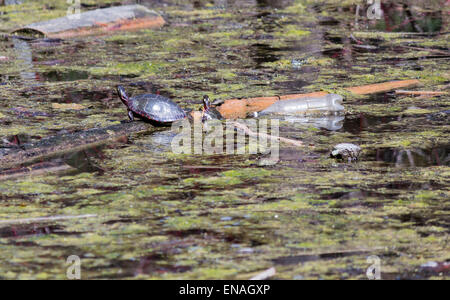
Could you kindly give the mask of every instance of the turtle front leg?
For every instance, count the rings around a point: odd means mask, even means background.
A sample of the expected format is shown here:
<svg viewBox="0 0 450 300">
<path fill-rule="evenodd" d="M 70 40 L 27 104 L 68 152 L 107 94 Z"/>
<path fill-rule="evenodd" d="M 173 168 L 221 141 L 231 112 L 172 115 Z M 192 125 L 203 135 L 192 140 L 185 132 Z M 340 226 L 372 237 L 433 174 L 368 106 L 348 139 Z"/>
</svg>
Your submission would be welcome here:
<svg viewBox="0 0 450 300">
<path fill-rule="evenodd" d="M 130 110 L 128 110 L 128 115 L 130 120 L 133 121 L 134 121 L 134 116 L 132 111 Z"/>
</svg>

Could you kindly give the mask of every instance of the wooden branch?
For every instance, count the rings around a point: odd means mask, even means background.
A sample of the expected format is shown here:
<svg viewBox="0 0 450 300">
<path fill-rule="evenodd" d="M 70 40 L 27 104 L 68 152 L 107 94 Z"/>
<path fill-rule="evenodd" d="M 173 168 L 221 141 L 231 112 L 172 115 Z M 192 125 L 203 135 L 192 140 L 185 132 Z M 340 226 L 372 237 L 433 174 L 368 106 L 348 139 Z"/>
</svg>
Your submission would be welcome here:
<svg viewBox="0 0 450 300">
<path fill-rule="evenodd" d="M 314 92 L 316 93 L 298 94 L 287 95 L 272 97 L 263 97 L 243 99 L 235 99 L 225 100 L 224 103 L 217 108 L 224 118 L 235 119 L 242 118 L 246 118 L 248 114 L 261 111 L 267 108 L 278 101 L 308 97 L 321 97 L 328 94 L 325 92 Z M 420 80 L 406 80 L 402 81 L 395 81 L 383 83 L 346 88 L 346 90 L 358 95 L 364 95 L 385 92 L 401 88 L 413 86 L 420 84 Z"/>
<path fill-rule="evenodd" d="M 43 139 L 33 143 L 24 144 L 19 148 L 6 149 L 0 150 L 0 169 L 6 169 L 18 166 L 22 166 L 30 164 L 56 156 L 71 152 L 80 151 L 84 149 L 101 145 L 118 139 L 133 133 L 144 132 L 155 128 L 149 124 L 144 122 L 129 122 L 102 128 L 96 128 L 78 132 L 58 135 Z"/>
<path fill-rule="evenodd" d="M 415 80 L 395 81 L 394 81 L 383 83 L 368 85 L 361 86 L 357 87 L 346 88 L 346 90 L 358 95 L 363 95 L 372 94 L 390 91 L 393 90 L 410 86 L 414 86 L 420 84 L 419 80 L 413 79 Z"/>
</svg>

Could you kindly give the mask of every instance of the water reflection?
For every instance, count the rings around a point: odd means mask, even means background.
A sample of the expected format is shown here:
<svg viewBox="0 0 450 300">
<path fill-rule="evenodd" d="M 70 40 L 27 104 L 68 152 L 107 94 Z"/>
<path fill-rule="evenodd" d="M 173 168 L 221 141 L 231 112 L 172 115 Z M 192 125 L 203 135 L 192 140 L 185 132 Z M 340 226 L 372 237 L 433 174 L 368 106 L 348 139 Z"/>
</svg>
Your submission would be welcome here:
<svg viewBox="0 0 450 300">
<path fill-rule="evenodd" d="M 88 79 L 89 77 L 89 72 L 85 71 L 71 70 L 61 71 L 63 70 L 55 70 L 47 72 L 38 74 L 41 81 L 55 82 L 68 81 L 74 81 Z"/>
<path fill-rule="evenodd" d="M 340 116 L 335 116 L 312 117 L 300 116 L 287 116 L 280 118 L 283 121 L 293 124 L 298 124 L 307 126 L 311 126 L 320 129 L 324 129 L 332 131 L 336 131 L 342 129 L 345 118 L 344 116 Z M 275 118 L 271 115 L 271 119 Z"/>
<path fill-rule="evenodd" d="M 92 148 L 81 151 L 71 153 L 64 156 L 63 159 L 66 164 L 77 169 L 78 173 L 79 172 L 85 173 L 83 172 L 91 173 L 98 172 L 102 173 L 104 169 L 102 169 L 93 162 L 93 159 L 103 159 L 102 147 L 95 147 L 97 148 Z"/>
<path fill-rule="evenodd" d="M 378 116 L 368 115 L 361 113 L 356 117 L 346 118 L 343 124 L 344 131 L 355 134 L 359 134 L 364 131 L 375 132 L 381 132 L 387 129 L 386 126 L 389 127 L 389 123 L 397 120 L 400 118 L 397 116 Z M 383 128 L 379 127 L 383 125 Z"/>
<path fill-rule="evenodd" d="M 158 153 L 162 153 L 167 152 L 172 150 L 171 145 L 173 138 L 179 133 L 169 130 L 163 130 L 165 131 L 155 132 L 150 135 L 146 136 L 139 140 L 138 144 L 153 152 Z"/>
<path fill-rule="evenodd" d="M 23 80 L 28 81 L 35 81 L 36 77 L 36 73 L 33 70 L 34 66 L 32 56 L 32 50 L 30 44 L 26 41 L 18 38 L 14 38 L 13 43 L 16 54 L 17 60 L 17 64 L 20 70 L 20 76 Z"/>
<path fill-rule="evenodd" d="M 258 7 L 265 8 L 273 8 L 280 9 L 285 8 L 292 4 L 293 2 L 293 0 L 256 0 L 257 4 Z"/>
<path fill-rule="evenodd" d="M 275 53 L 280 50 L 271 46 L 267 44 L 259 43 L 258 43 L 251 46 L 250 57 L 252 58 L 256 65 L 255 66 L 256 69 L 260 69 L 264 63 L 273 62 L 278 61 L 281 57 Z"/>
<path fill-rule="evenodd" d="M 414 167 L 437 166 L 450 166 L 450 145 L 445 145 L 447 146 L 436 147 L 429 149 L 421 149 L 417 148 L 405 149 L 393 148 L 377 149 L 375 155 L 376 161 L 380 161 L 395 164 L 396 167 Z"/>
</svg>

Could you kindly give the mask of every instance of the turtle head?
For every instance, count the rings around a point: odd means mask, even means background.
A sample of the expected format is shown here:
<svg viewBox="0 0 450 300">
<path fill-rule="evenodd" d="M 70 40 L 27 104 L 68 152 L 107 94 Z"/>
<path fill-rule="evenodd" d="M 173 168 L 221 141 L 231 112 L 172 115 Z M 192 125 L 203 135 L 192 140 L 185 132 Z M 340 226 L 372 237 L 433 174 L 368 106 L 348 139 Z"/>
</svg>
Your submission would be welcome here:
<svg viewBox="0 0 450 300">
<path fill-rule="evenodd" d="M 118 95 L 121 100 L 124 104 L 128 106 L 129 99 L 127 95 L 126 94 L 125 90 L 122 86 L 118 86 L 117 89 Z"/>
<path fill-rule="evenodd" d="M 210 107 L 210 100 L 208 95 L 204 95 L 206 96 L 203 96 L 203 100 L 204 110 L 208 110 Z"/>
</svg>

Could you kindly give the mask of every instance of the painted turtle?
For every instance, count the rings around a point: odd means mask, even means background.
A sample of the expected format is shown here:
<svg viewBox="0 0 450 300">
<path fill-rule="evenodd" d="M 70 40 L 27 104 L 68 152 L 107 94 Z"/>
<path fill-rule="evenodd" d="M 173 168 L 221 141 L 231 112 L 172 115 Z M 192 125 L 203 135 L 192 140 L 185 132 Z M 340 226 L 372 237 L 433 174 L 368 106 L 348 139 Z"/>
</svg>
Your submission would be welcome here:
<svg viewBox="0 0 450 300">
<path fill-rule="evenodd" d="M 151 94 L 144 94 L 129 98 L 126 94 L 124 88 L 118 85 L 117 89 L 119 97 L 128 109 L 128 117 L 133 121 L 135 116 L 152 121 L 155 121 L 159 123 L 169 123 L 186 118 L 186 114 L 178 105 L 167 98 L 159 95 Z"/>
<path fill-rule="evenodd" d="M 202 122 L 204 122 L 210 120 L 221 120 L 224 118 L 223 117 L 217 109 L 213 107 L 211 107 L 209 96 L 205 95 L 203 98 L 203 111 Z"/>
</svg>

